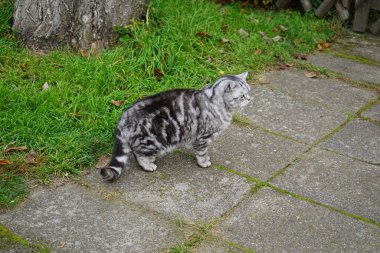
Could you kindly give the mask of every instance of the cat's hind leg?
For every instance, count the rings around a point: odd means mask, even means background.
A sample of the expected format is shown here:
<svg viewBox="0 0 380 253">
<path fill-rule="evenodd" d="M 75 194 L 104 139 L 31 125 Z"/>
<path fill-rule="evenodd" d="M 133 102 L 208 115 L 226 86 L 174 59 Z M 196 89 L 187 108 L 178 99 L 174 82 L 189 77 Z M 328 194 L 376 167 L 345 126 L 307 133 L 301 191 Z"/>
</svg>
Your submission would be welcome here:
<svg viewBox="0 0 380 253">
<path fill-rule="evenodd" d="M 140 154 L 134 153 L 137 161 L 140 166 L 146 171 L 152 172 L 156 170 L 158 165 L 154 164 L 155 158 L 155 156 L 147 156 Z"/>
</svg>

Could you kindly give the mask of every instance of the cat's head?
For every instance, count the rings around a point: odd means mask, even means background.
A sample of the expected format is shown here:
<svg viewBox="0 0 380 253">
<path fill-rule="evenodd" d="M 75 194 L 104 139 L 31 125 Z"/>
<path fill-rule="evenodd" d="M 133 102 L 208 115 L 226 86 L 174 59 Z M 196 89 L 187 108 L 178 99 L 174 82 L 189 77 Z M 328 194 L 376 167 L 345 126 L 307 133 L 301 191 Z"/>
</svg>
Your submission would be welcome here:
<svg viewBox="0 0 380 253">
<path fill-rule="evenodd" d="M 246 80 L 249 72 L 245 72 L 237 75 L 226 75 L 220 78 L 216 81 L 214 85 L 212 85 L 210 90 L 215 94 L 222 98 L 224 103 L 233 109 L 237 109 L 243 107 L 247 105 L 251 99 L 250 94 L 249 96 L 250 87 Z"/>
</svg>

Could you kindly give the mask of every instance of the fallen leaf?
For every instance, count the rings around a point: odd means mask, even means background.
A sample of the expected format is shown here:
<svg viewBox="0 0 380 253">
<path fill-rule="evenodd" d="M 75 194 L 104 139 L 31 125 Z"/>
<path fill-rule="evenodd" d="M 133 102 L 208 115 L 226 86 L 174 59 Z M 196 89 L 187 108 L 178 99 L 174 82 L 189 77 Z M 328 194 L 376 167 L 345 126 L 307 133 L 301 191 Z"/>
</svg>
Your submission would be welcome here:
<svg viewBox="0 0 380 253">
<path fill-rule="evenodd" d="M 220 50 L 219 51 L 220 54 L 224 54 L 226 52 L 222 49 Z"/>
<path fill-rule="evenodd" d="M 97 168 L 101 168 L 106 167 L 110 159 L 108 159 L 110 158 L 104 155 L 100 155 L 102 156 L 98 157 L 97 162 L 95 166 Z"/>
<path fill-rule="evenodd" d="M 265 77 L 259 76 L 256 81 L 258 84 L 268 84 L 269 83 L 266 79 Z"/>
<path fill-rule="evenodd" d="M 284 32 L 288 30 L 285 26 L 281 25 L 279 25 L 278 28 L 279 29 Z"/>
<path fill-rule="evenodd" d="M 80 54 L 83 58 L 87 58 L 88 57 L 88 53 L 82 49 L 80 49 Z"/>
<path fill-rule="evenodd" d="M 125 100 L 116 100 L 118 101 L 114 100 L 111 100 L 111 102 L 114 106 L 118 107 L 124 104 L 125 102 Z"/>
<path fill-rule="evenodd" d="M 35 159 L 36 157 L 36 152 L 32 149 L 29 154 L 28 153 L 25 157 L 26 162 L 29 164 L 35 164 L 37 163 Z"/>
<path fill-rule="evenodd" d="M 8 165 L 12 163 L 6 159 L 0 159 L 0 165 Z"/>
<path fill-rule="evenodd" d="M 280 64 L 280 66 L 279 64 L 277 68 L 280 70 L 284 70 L 289 68 L 290 67 L 286 64 Z"/>
<path fill-rule="evenodd" d="M 282 38 L 282 37 L 278 35 L 274 37 L 271 39 L 275 42 L 277 42 L 281 40 Z"/>
<path fill-rule="evenodd" d="M 220 75 L 224 75 L 226 73 L 222 70 L 219 70 L 218 74 Z"/>
<path fill-rule="evenodd" d="M 203 31 L 199 31 L 201 32 L 197 32 L 196 35 L 200 36 L 202 38 L 210 38 L 213 36 Z"/>
<path fill-rule="evenodd" d="M 14 142 L 10 143 L 4 147 L 3 151 L 6 153 L 8 153 L 14 151 L 26 151 L 28 148 L 25 146 L 21 146 L 15 147 L 13 146 Z"/>
<path fill-rule="evenodd" d="M 304 75 L 309 78 L 313 78 L 317 77 L 317 74 L 313 72 L 304 72 Z"/>
<path fill-rule="evenodd" d="M 49 88 L 49 84 L 46 82 L 45 82 L 42 87 L 42 89 L 43 91 L 48 89 Z"/>
<path fill-rule="evenodd" d="M 154 75 L 159 78 L 165 77 L 164 76 L 164 75 L 160 69 L 156 68 L 154 68 Z"/>
<path fill-rule="evenodd" d="M 229 43 L 231 43 L 229 42 L 231 41 L 226 38 L 222 38 L 221 37 L 220 42 L 224 44 Z"/>
<path fill-rule="evenodd" d="M 276 32 L 274 33 L 278 32 L 278 29 L 277 28 L 272 28 L 272 32 Z"/>
<path fill-rule="evenodd" d="M 67 242 L 61 242 L 60 245 L 57 246 L 60 248 L 64 248 L 64 247 L 66 243 Z"/>
<path fill-rule="evenodd" d="M 321 44 L 317 44 L 317 48 L 320 52 L 321 51 L 323 50 L 323 46 Z"/>
<path fill-rule="evenodd" d="M 208 57 L 207 61 L 210 62 L 214 62 L 216 60 L 214 58 L 210 57 Z"/>
<path fill-rule="evenodd" d="M 266 35 L 265 32 L 259 31 L 259 35 L 262 37 L 264 37 Z"/>
<path fill-rule="evenodd" d="M 256 48 L 255 53 L 255 55 L 260 55 L 261 54 L 261 50 L 258 48 Z"/>
<path fill-rule="evenodd" d="M 241 37 L 245 37 L 249 36 L 249 33 L 242 28 L 241 28 L 237 31 L 238 33 Z"/>
<path fill-rule="evenodd" d="M 331 45 L 327 42 L 326 41 L 323 45 L 324 48 L 329 48 L 330 46 Z"/>
<path fill-rule="evenodd" d="M 295 54 L 294 53 L 293 58 L 303 60 L 307 60 L 307 55 L 305 54 Z"/>
<path fill-rule="evenodd" d="M 223 25 L 221 29 L 223 33 L 227 33 L 228 29 L 228 25 Z"/>
</svg>

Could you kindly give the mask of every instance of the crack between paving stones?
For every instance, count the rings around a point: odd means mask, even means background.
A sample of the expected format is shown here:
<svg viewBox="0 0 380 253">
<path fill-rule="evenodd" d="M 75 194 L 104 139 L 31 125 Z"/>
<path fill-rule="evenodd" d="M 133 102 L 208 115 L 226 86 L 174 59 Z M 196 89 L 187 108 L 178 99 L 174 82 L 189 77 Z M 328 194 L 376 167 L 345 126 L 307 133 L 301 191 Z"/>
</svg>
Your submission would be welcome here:
<svg viewBox="0 0 380 253">
<path fill-rule="evenodd" d="M 280 188 L 275 186 L 271 184 L 269 184 L 266 186 L 282 194 L 284 194 L 295 198 L 301 200 L 311 203 L 315 205 L 323 207 L 328 209 L 342 214 L 348 217 L 352 218 L 380 227 L 380 223 L 377 222 L 371 219 L 367 218 L 354 214 L 348 212 L 332 206 L 325 204 L 297 194 Z"/>
<path fill-rule="evenodd" d="M 306 63 L 299 60 L 294 61 L 296 62 L 296 68 L 301 70 L 305 70 L 312 71 L 325 76 L 329 79 L 335 80 L 342 81 L 354 87 L 364 89 L 375 92 L 380 95 L 380 89 L 379 84 L 361 80 L 353 80 L 343 75 L 342 73 L 336 72 L 326 68 L 317 66 L 310 63 L 311 62 L 306 62 Z"/>
<path fill-rule="evenodd" d="M 269 183 L 270 180 L 272 180 L 280 175 L 291 165 L 301 160 L 313 148 L 319 148 L 315 146 L 327 139 L 334 134 L 338 132 L 353 119 L 358 118 L 358 114 L 366 109 L 369 103 L 370 105 L 372 101 L 364 106 L 356 112 L 354 116 L 349 118 L 330 133 L 315 142 L 304 152 L 298 156 L 291 162 L 286 165 L 278 171 L 271 177 L 265 181 L 262 181 L 245 174 L 225 167 L 214 163 L 211 165 L 216 168 L 244 178 L 249 182 L 254 182 L 255 184 L 251 189 L 251 191 L 247 194 L 233 207 L 231 209 L 220 215 L 220 220 L 216 223 L 219 223 L 228 217 L 231 212 L 241 205 L 244 200 L 264 187 L 268 187 L 280 193 L 288 195 L 293 197 L 328 209 L 337 212 L 346 216 L 352 218 L 380 227 L 380 224 L 373 220 L 354 214 L 348 212 L 326 204 L 321 203 L 311 199 L 288 191 L 277 187 Z M 195 157 L 182 151 L 176 151 L 176 153 L 195 159 Z"/>
</svg>

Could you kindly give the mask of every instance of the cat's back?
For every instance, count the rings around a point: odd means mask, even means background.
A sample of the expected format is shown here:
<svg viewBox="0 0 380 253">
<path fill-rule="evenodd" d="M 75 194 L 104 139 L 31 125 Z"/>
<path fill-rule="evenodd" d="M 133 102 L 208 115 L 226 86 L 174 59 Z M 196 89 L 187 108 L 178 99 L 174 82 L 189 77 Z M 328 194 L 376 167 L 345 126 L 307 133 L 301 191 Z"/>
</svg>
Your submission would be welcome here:
<svg viewBox="0 0 380 253">
<path fill-rule="evenodd" d="M 161 92 L 151 96 L 149 96 L 137 101 L 125 110 L 129 113 L 143 115 L 156 113 L 161 110 L 170 111 L 175 111 L 183 109 L 182 107 L 188 107 L 192 102 L 193 106 L 195 101 L 195 95 L 200 91 L 191 89 L 175 89 L 167 91 Z"/>
</svg>

